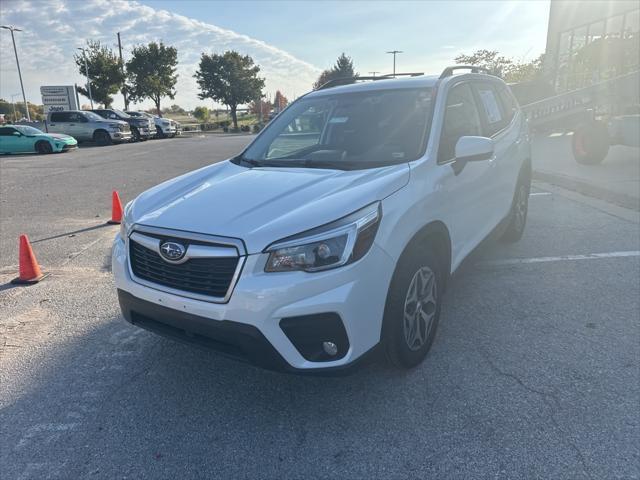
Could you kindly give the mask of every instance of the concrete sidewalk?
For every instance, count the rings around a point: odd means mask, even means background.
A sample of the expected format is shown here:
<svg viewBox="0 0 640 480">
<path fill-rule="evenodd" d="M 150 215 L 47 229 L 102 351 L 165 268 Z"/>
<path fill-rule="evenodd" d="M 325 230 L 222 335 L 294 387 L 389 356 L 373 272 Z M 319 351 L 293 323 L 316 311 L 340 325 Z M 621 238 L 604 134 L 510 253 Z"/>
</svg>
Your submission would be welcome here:
<svg viewBox="0 0 640 480">
<path fill-rule="evenodd" d="M 618 146 L 612 146 L 605 160 L 599 165 L 581 165 L 574 160 L 571 148 L 571 134 L 553 134 L 549 136 L 536 136 L 533 143 L 533 159 L 534 179 L 550 183 L 616 204 L 628 208 L 640 211 L 640 149 L 632 147 Z"/>
</svg>

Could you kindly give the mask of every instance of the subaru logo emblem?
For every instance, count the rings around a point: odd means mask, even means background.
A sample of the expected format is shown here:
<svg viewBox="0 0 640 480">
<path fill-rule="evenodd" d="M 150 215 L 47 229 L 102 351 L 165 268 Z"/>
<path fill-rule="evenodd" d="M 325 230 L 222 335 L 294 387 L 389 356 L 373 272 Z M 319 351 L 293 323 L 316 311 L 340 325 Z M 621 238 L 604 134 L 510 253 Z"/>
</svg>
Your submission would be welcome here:
<svg viewBox="0 0 640 480">
<path fill-rule="evenodd" d="M 163 258 L 168 261 L 173 262 L 178 261 L 183 258 L 186 252 L 186 248 L 182 245 L 175 242 L 167 241 L 160 244 L 160 253 Z"/>
</svg>

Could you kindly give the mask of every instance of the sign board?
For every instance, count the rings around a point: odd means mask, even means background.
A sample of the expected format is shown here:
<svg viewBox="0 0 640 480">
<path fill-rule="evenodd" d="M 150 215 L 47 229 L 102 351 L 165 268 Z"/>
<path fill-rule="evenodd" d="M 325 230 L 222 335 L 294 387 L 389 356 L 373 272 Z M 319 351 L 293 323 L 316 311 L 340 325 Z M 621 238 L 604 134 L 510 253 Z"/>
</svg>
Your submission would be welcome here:
<svg viewBox="0 0 640 480">
<path fill-rule="evenodd" d="M 40 87 L 40 90 L 44 107 L 44 114 L 55 111 L 79 110 L 78 99 L 76 92 L 75 86 L 71 85 L 72 86 L 44 86 Z"/>
</svg>

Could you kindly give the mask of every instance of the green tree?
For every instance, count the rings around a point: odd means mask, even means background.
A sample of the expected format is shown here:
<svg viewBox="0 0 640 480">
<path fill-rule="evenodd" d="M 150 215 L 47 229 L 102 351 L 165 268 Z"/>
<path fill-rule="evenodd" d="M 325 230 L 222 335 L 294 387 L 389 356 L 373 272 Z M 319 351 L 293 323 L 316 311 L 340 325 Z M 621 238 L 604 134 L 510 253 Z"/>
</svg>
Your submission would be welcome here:
<svg viewBox="0 0 640 480">
<path fill-rule="evenodd" d="M 26 116 L 25 110 L 23 102 L 10 103 L 4 99 L 0 98 L 0 114 L 5 114 L 5 120 L 8 122 L 14 122 L 18 121 Z M 28 101 L 28 107 L 31 119 L 34 121 L 39 121 L 44 119 L 43 110 L 43 106 L 34 104 Z"/>
<path fill-rule="evenodd" d="M 343 52 L 338 58 L 334 66 L 322 72 L 313 86 L 314 89 L 317 89 L 328 81 L 340 78 L 348 78 L 357 77 L 358 73 L 355 70 L 352 58 L 348 56 Z"/>
<path fill-rule="evenodd" d="M 103 104 L 105 108 L 109 108 L 113 101 L 112 95 L 118 92 L 125 80 L 120 59 L 112 50 L 102 44 L 98 41 L 88 40 L 87 45 L 82 53 L 74 54 L 74 60 L 81 75 L 86 78 L 87 74 L 85 67 L 85 56 L 89 74 L 89 78 L 92 98 L 96 103 Z M 78 92 L 89 99 L 89 93 L 85 87 L 78 87 Z"/>
<path fill-rule="evenodd" d="M 148 98 L 154 102 L 157 114 L 161 116 L 161 99 L 166 96 L 174 100 L 176 92 L 174 88 L 178 77 L 176 73 L 177 59 L 177 49 L 171 46 L 167 46 L 162 43 L 151 42 L 147 45 L 135 46 L 132 52 L 132 58 L 126 63 L 127 76 L 129 83 L 127 90 L 130 102 L 138 102 Z"/>
<path fill-rule="evenodd" d="M 227 51 L 223 54 L 202 54 L 199 67 L 194 76 L 200 88 L 199 98 L 203 100 L 208 98 L 228 106 L 233 122 L 234 128 L 237 128 L 237 107 L 262 97 L 262 91 L 265 83 L 264 79 L 258 76 L 260 69 L 249 56 L 243 56 L 235 51 Z"/>
<path fill-rule="evenodd" d="M 210 116 L 210 112 L 208 108 L 204 106 L 199 106 L 195 108 L 193 113 L 194 117 L 204 123 L 205 123 L 209 120 Z"/>
<path fill-rule="evenodd" d="M 521 82 L 539 79 L 542 76 L 543 54 L 529 62 L 519 62 L 507 57 L 499 55 L 499 52 L 482 49 L 475 51 L 472 55 L 461 54 L 454 59 L 457 64 L 483 67 L 500 76 L 507 82 Z"/>
<path fill-rule="evenodd" d="M 456 64 L 477 66 L 485 68 L 491 71 L 498 76 L 502 76 L 505 70 L 513 64 L 512 60 L 504 56 L 500 56 L 498 52 L 484 49 L 480 49 L 469 55 L 462 54 L 457 56 L 455 59 Z"/>
</svg>

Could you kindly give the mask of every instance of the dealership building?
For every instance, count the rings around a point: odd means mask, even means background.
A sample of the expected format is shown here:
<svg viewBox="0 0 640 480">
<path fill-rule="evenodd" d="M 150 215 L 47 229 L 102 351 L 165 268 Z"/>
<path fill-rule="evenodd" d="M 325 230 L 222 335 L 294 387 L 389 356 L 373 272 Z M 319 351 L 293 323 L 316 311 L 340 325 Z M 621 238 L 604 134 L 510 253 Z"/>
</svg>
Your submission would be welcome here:
<svg viewBox="0 0 640 480">
<path fill-rule="evenodd" d="M 640 69 L 640 0 L 597 0 L 583 1 L 551 0 L 547 41 L 544 63 L 545 76 L 558 92 L 572 90 Z"/>
</svg>

